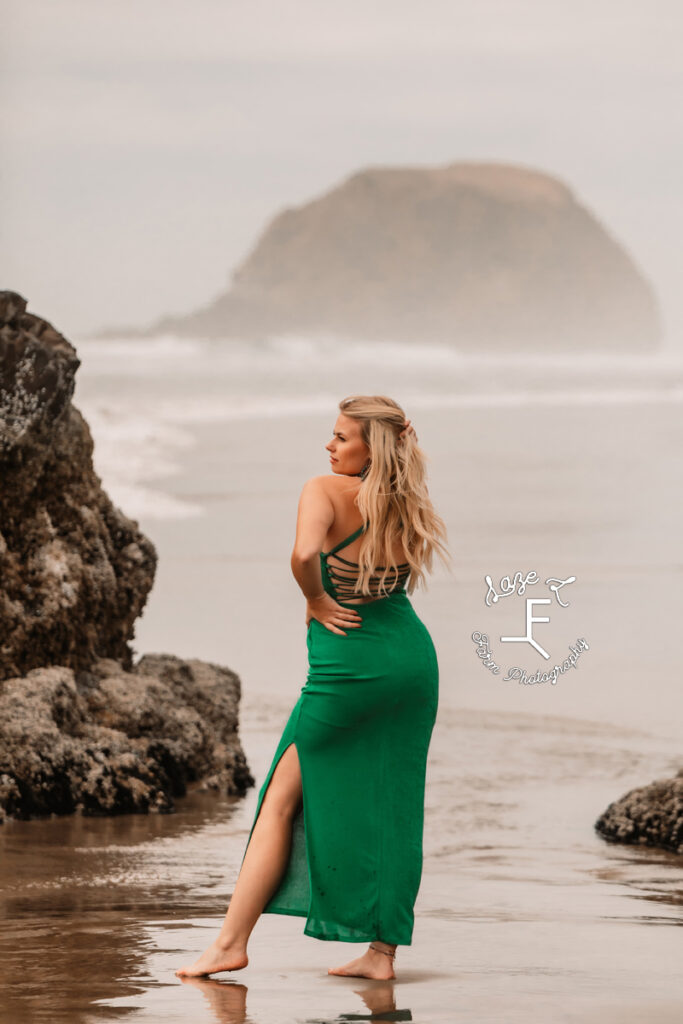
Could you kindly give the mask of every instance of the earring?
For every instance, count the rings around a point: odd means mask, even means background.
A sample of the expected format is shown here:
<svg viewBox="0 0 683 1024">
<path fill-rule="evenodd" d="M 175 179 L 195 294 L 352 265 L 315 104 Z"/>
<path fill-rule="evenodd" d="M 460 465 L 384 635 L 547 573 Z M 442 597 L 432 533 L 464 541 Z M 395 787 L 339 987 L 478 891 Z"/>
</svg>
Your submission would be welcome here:
<svg viewBox="0 0 683 1024">
<path fill-rule="evenodd" d="M 363 480 L 364 480 L 367 475 L 369 471 L 370 465 L 370 461 L 368 461 L 357 475 Z"/>
</svg>

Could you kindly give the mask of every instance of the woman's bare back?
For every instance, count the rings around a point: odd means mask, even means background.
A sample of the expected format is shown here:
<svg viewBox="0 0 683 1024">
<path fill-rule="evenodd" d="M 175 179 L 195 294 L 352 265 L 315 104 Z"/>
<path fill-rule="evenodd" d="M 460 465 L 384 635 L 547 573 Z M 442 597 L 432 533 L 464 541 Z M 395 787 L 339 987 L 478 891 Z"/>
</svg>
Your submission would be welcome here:
<svg viewBox="0 0 683 1024">
<path fill-rule="evenodd" d="M 334 546 L 357 530 L 362 524 L 362 518 L 355 503 L 355 499 L 362 483 L 361 478 L 331 475 L 324 478 L 328 494 L 334 506 L 335 513 L 333 523 L 326 536 L 323 548 L 324 553 L 329 552 Z M 362 534 L 337 553 L 348 561 L 357 562 L 363 538 Z M 405 553 L 399 538 L 394 543 L 392 551 L 397 564 L 405 563 Z M 345 602 L 358 603 L 375 600 L 371 597 L 365 596 L 351 599 L 345 598 Z"/>
</svg>

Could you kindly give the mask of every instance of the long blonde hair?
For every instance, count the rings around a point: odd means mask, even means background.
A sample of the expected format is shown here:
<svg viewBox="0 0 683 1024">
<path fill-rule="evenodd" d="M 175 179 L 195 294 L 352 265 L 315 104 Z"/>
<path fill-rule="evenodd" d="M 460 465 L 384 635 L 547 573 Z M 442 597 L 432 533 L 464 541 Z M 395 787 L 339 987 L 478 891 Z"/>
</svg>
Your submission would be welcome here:
<svg viewBox="0 0 683 1024">
<path fill-rule="evenodd" d="M 419 583 L 425 585 L 425 571 L 431 572 L 434 551 L 446 565 L 450 565 L 450 555 L 446 546 L 447 532 L 444 521 L 436 512 L 429 496 L 426 481 L 426 456 L 410 433 L 398 438 L 407 420 L 401 407 L 389 397 L 356 395 L 344 399 L 338 404 L 342 414 L 360 422 L 362 439 L 370 449 L 368 470 L 362 482 L 355 500 L 366 528 L 362 536 L 359 558 L 359 574 L 353 592 L 368 595 L 372 593 L 368 582 L 371 575 L 377 575 L 378 594 L 387 594 L 386 581 L 393 582 L 397 572 L 397 566 L 392 553 L 392 539 L 400 535 L 406 561 L 411 568 L 405 590 L 411 594 Z M 373 573 L 374 567 L 384 567 L 381 575 Z"/>
</svg>

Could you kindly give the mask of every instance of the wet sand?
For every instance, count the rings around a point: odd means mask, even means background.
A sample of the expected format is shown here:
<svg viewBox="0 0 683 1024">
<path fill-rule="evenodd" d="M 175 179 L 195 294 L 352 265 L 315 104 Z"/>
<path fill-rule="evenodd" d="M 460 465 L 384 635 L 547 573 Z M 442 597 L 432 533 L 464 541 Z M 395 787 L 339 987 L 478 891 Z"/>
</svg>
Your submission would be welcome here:
<svg viewBox="0 0 683 1024">
<path fill-rule="evenodd" d="M 173 972 L 204 949 L 219 926 L 239 864 L 255 805 L 255 789 L 242 802 L 198 794 L 182 800 L 176 815 L 12 822 L 0 831 L 3 928 L 0 946 L 4 966 L 1 1024 L 44 1021 L 79 1023 L 125 1019 L 137 1022 L 331 1022 L 369 1018 L 369 1012 L 401 1011 L 385 1019 L 427 1022 L 529 1020 L 600 1022 L 680 1019 L 680 932 L 683 916 L 680 858 L 650 849 L 612 846 L 591 831 L 591 823 L 611 797 L 644 780 L 672 772 L 677 762 L 677 744 L 639 730 L 554 717 L 444 709 L 435 732 L 428 769 L 424 871 L 412 947 L 398 949 L 395 983 L 327 977 L 327 967 L 350 960 L 362 947 L 337 942 L 323 943 L 302 935 L 302 919 L 264 914 L 253 933 L 247 969 L 207 980 L 179 980 Z M 286 704 L 245 702 L 243 736 L 253 768 L 262 779 L 287 712 Z"/>
</svg>

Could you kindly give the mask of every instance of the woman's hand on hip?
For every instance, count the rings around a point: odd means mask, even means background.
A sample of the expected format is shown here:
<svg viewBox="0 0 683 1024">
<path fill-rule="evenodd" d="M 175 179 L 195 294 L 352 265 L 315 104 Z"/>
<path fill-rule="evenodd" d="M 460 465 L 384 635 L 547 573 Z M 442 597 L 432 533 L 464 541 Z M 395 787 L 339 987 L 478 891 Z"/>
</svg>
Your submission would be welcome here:
<svg viewBox="0 0 683 1024">
<path fill-rule="evenodd" d="M 347 635 L 342 627 L 357 628 L 362 625 L 362 617 L 355 609 L 342 607 L 330 594 L 326 592 L 318 598 L 307 600 L 306 621 L 307 627 L 311 619 L 315 619 L 323 624 L 329 631 L 343 635 Z"/>
</svg>

